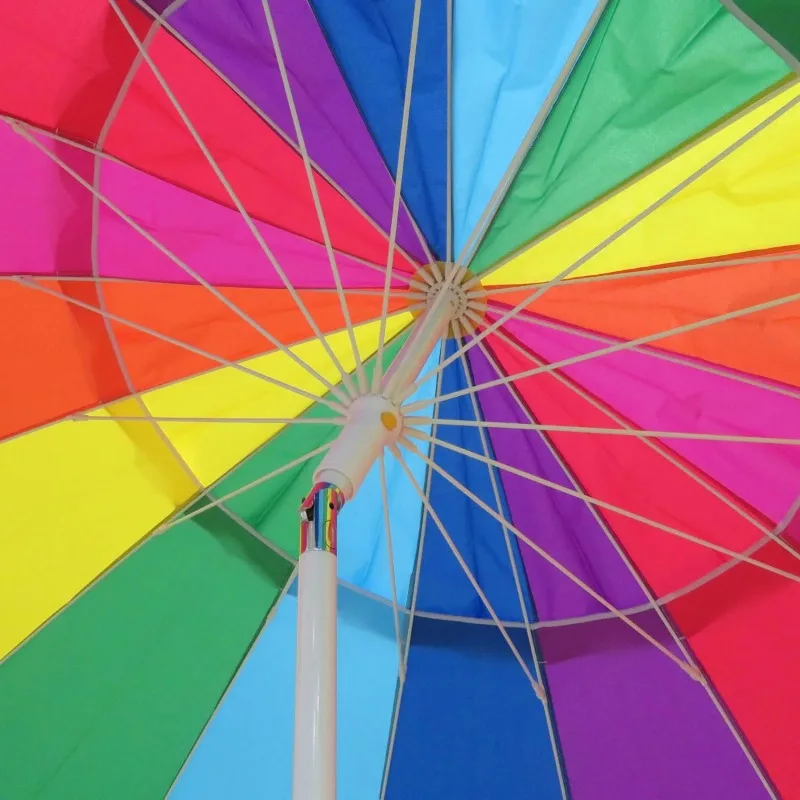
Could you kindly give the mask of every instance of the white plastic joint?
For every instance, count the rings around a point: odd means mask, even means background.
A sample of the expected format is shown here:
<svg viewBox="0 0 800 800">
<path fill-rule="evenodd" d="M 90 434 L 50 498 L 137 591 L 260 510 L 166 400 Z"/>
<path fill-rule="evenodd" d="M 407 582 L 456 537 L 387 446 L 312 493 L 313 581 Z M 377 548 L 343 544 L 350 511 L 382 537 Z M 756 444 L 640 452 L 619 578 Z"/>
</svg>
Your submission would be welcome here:
<svg viewBox="0 0 800 800">
<path fill-rule="evenodd" d="M 385 447 L 397 441 L 402 431 L 403 424 L 401 412 L 396 405 L 382 396 L 370 394 L 357 398 L 349 408 L 345 425 L 314 474 L 314 481 L 329 483 L 340 488 L 347 502 L 352 498 L 362 483 L 373 464 Z"/>
</svg>

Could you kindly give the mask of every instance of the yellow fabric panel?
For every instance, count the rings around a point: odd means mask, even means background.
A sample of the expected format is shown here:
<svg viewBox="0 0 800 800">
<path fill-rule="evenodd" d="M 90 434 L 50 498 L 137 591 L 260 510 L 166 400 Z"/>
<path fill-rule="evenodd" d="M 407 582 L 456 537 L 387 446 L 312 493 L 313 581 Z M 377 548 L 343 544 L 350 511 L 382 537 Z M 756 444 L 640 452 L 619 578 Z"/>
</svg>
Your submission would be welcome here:
<svg viewBox="0 0 800 800">
<path fill-rule="evenodd" d="M 798 104 L 570 275 L 574 277 L 611 273 L 635 268 L 800 243 L 800 108 Z M 650 173 L 524 252 L 481 280 L 485 286 L 549 281 L 785 104 L 800 93 L 800 85 L 795 84 Z"/>
<path fill-rule="evenodd" d="M 0 479 L 3 485 L 3 500 L 0 504 L 0 658 L 8 652 L 163 518 L 193 494 L 194 486 L 151 427 L 132 422 L 124 425 L 65 421 L 0 445 Z"/>
<path fill-rule="evenodd" d="M 151 425 L 144 422 L 85 422 L 63 421 L 0 444 L 0 480 L 4 496 L 0 508 L 0 658 L 4 656 L 161 521 L 187 502 L 197 488 Z M 311 401 L 228 367 L 143 394 L 152 414 L 178 416 L 297 416 L 309 406 Z M 203 483 L 210 484 L 276 432 L 280 426 L 205 424 L 168 425 L 167 433 Z M 253 369 L 301 386 L 321 397 L 325 388 L 279 351 L 242 362 Z M 339 375 L 318 341 L 291 348 L 334 383 Z M 379 329 L 378 322 L 356 327 L 357 341 L 363 359 L 375 352 Z M 326 338 L 345 367 L 352 369 L 355 363 L 347 333 L 341 331 Z M 139 416 L 139 406 L 129 399 L 99 413 L 126 416 Z M 393 336 L 412 321 L 410 313 L 394 315 L 387 324 L 387 335 Z"/>
</svg>

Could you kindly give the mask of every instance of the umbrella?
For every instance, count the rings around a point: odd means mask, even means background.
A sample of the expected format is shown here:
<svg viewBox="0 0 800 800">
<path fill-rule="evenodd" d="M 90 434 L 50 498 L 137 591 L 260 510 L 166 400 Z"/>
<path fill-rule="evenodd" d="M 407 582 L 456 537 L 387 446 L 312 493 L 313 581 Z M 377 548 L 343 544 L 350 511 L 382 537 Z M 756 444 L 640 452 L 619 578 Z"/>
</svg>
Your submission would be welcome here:
<svg viewBox="0 0 800 800">
<path fill-rule="evenodd" d="M 0 5 L 0 438 L 0 798 L 85 800 L 235 798 L 543 798 L 666 800 L 800 798 L 796 739 L 800 593 L 800 227 L 800 10 L 790 0 L 333 0 L 1 0 Z"/>
</svg>

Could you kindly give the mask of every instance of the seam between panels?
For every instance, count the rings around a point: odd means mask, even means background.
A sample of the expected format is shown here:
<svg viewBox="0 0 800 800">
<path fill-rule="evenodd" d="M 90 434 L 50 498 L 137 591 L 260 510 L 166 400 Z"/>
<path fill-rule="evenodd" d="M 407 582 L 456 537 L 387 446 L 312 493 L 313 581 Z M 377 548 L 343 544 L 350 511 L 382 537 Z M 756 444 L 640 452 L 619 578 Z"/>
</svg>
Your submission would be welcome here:
<svg viewBox="0 0 800 800">
<path fill-rule="evenodd" d="M 239 662 L 233 671 L 224 689 L 218 698 L 208 718 L 197 736 L 175 776 L 172 780 L 165 796 L 165 800 L 169 798 L 187 768 L 189 763 L 208 730 L 222 708 L 237 679 L 253 654 L 255 649 L 269 625 L 279 606 L 289 591 L 296 578 L 297 572 L 297 566 L 295 565 L 286 580 L 278 595 L 269 608 L 264 618 L 248 644 Z"/>
<path fill-rule="evenodd" d="M 264 122 L 287 144 L 300 156 L 297 144 L 250 98 L 240 89 L 214 64 L 205 57 L 200 50 L 196 47 L 165 19 L 157 14 L 144 0 L 132 0 L 145 14 L 155 19 L 161 19 L 163 29 L 167 32 L 224 83 Z M 366 212 L 343 187 L 330 176 L 314 159 L 309 159 L 314 171 L 353 207 L 388 242 L 388 234 L 371 215 Z M 396 246 L 397 251 L 413 264 L 419 264 L 418 259 L 411 256 L 401 247 Z M 264 223 L 259 217 L 252 217 Z M 181 0 L 182 4 L 189 0 Z M 322 27 L 318 25 L 323 33 Z"/>
<path fill-rule="evenodd" d="M 595 519 L 615 549 L 631 575 L 638 584 L 649 601 L 644 610 L 651 610 L 655 612 L 678 648 L 691 665 L 699 669 L 704 679 L 703 684 L 711 702 L 715 705 L 728 729 L 740 747 L 765 789 L 773 800 L 777 800 L 779 795 L 767 771 L 727 705 L 700 661 L 672 618 L 668 610 L 666 602 L 660 602 L 642 573 L 598 509 L 590 505 L 586 504 Z M 585 488 L 560 454 L 546 431 L 538 431 L 539 435 L 576 489 L 585 493 Z M 531 420 L 535 420 L 534 414 L 510 386 L 509 390 L 513 392 L 521 408 L 530 416 Z M 585 388 L 581 387 L 582 391 L 587 392 Z"/>
<path fill-rule="evenodd" d="M 528 625 L 533 650 L 532 655 L 537 678 L 540 682 L 544 691 L 544 698 L 539 701 L 543 704 L 561 791 L 563 800 L 571 800 L 572 794 L 564 749 L 561 739 L 547 676 L 546 665 L 537 631 L 533 625 Z M 517 563 L 510 566 L 517 571 L 517 580 L 522 580 L 527 591 L 527 598 L 533 618 L 538 620 L 535 600 L 530 580 L 521 557 L 520 542 L 517 536 L 511 537 L 506 529 L 505 532 Z M 506 489 L 498 470 L 492 464 L 486 467 L 494 477 L 494 486 L 499 489 L 496 493 L 499 506 L 498 511 L 503 518 L 513 523 L 511 511 L 507 498 Z M 463 360 L 465 375 L 468 385 L 475 387 L 472 365 L 465 353 Z M 489 431 L 479 429 L 485 437 L 484 443 L 490 458 L 497 458 Z M 476 413 L 485 422 L 485 415 L 476 392 L 471 396 Z M 496 369 L 492 360 L 492 366 Z"/>
<path fill-rule="evenodd" d="M 344 71 L 325 27 L 322 23 L 313 5 L 312 0 L 306 0 L 312 16 L 325 42 L 356 110 L 374 146 L 379 159 L 385 168 L 394 191 L 396 180 L 391 170 L 384 154 L 378 143 L 374 132 L 369 124 L 365 113 Z M 424 253 L 431 263 L 435 260 L 427 239 L 421 230 L 404 197 L 401 188 L 400 197 L 401 206 L 415 233 Z M 418 263 L 417 259 L 411 258 L 395 244 L 395 248 L 413 263 Z M 386 237 L 388 242 L 388 231 L 385 231 Z M 411 116 L 411 109 L 409 109 L 409 120 Z M 420 30 L 422 22 L 420 17 Z"/>
<path fill-rule="evenodd" d="M 800 76 L 800 60 L 749 15 L 741 9 L 736 0 L 720 0 L 721 4 L 739 21 L 779 55 L 786 63 L 793 72 Z"/>
<path fill-rule="evenodd" d="M 401 678 L 399 674 L 383 772 L 379 798 L 384 800 L 388 788 L 393 758 L 401 705 L 406 681 L 408 680 L 408 663 L 417 604 L 421 570 L 428 518 L 428 509 L 426 503 L 420 502 L 420 531 L 414 569 L 409 587 L 411 595 L 411 606 L 401 610 L 407 618 L 408 627 L 403 657 L 404 658 L 403 669 L 404 677 Z M 439 410 L 438 396 L 441 392 L 442 373 L 437 374 L 436 390 L 432 402 L 434 406 L 432 431 L 435 435 Z M 426 465 L 425 493 L 430 503 L 430 495 L 433 471 L 430 467 Z M 431 442 L 429 456 L 432 460 L 435 455 L 435 442 Z M 443 342 L 440 346 L 440 361 L 444 358 L 445 348 Z"/>
<path fill-rule="evenodd" d="M 496 217 L 504 203 L 518 173 L 557 104 L 558 100 L 594 31 L 604 14 L 610 0 L 599 0 L 554 82 L 499 182 L 497 188 L 491 197 L 461 250 L 456 257 L 456 262 L 468 267 L 476 254 L 493 224 Z M 498 267 L 493 267 L 480 274 L 482 280 Z"/>
</svg>

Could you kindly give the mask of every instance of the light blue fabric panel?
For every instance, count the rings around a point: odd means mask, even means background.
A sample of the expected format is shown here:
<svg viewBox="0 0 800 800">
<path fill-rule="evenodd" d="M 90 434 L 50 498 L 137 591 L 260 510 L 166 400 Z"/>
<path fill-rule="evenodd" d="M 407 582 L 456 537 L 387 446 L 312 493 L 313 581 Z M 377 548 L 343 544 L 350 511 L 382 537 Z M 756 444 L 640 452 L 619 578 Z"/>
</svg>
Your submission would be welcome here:
<svg viewBox="0 0 800 800">
<path fill-rule="evenodd" d="M 170 794 L 170 800 L 291 800 L 297 599 L 291 592 L 282 599 L 274 615 L 254 647 Z M 374 800 L 379 796 L 396 689 L 398 656 L 392 609 L 385 604 L 340 587 L 339 593 L 338 722 L 338 796 L 350 800 Z"/>
<path fill-rule="evenodd" d="M 386 598 L 391 598 L 390 572 L 385 531 L 379 467 L 376 462 L 357 494 L 343 509 L 339 518 L 339 575 L 341 579 Z M 406 604 L 410 582 L 414 567 L 422 515 L 422 503 L 399 463 L 386 451 L 386 468 L 393 550 L 399 603 Z M 406 462 L 421 487 L 425 486 L 426 464 L 418 457 L 405 452 Z M 436 389 L 436 378 L 432 377 L 422 386 L 412 399 L 431 399 Z M 423 369 L 423 374 L 434 368 L 440 357 L 440 348 L 436 348 Z M 418 441 L 418 445 L 427 455 L 430 445 Z M 421 410 L 417 415 L 426 416 L 430 414 L 430 410 Z M 431 428 L 418 428 L 430 434 Z"/>
<path fill-rule="evenodd" d="M 492 0 L 454 0 L 453 129 L 454 250 L 457 256 L 465 244 L 554 84 L 597 4 L 597 0 L 515 0 L 511 3 Z"/>
</svg>

